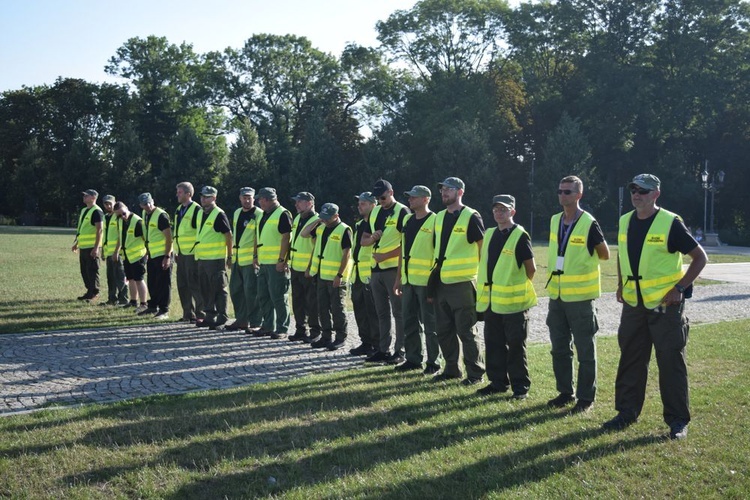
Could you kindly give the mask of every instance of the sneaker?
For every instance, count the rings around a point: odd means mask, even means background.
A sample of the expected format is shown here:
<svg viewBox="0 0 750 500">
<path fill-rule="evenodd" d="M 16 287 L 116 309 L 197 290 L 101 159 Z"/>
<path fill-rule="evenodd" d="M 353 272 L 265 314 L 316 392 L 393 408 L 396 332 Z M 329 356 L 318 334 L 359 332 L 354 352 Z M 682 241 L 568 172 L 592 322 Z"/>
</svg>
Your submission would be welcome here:
<svg viewBox="0 0 750 500">
<path fill-rule="evenodd" d="M 365 362 L 370 363 L 382 363 L 387 361 L 392 355 L 389 353 L 383 353 L 378 351 L 373 354 L 365 359 Z"/>
<path fill-rule="evenodd" d="M 245 330 L 247 327 L 247 325 L 238 323 L 236 321 L 229 325 L 225 325 L 225 330 L 228 331 L 233 331 L 231 332 Z"/>
<path fill-rule="evenodd" d="M 512 393 L 514 394 L 510 397 L 514 400 L 524 400 L 528 398 L 528 393 L 526 392 L 522 392 L 524 393 Z"/>
<path fill-rule="evenodd" d="M 425 368 L 423 371 L 424 374 L 429 375 L 433 375 L 439 372 L 440 371 L 440 367 L 438 364 L 434 363 L 427 363 Z"/>
<path fill-rule="evenodd" d="M 681 440 L 686 438 L 688 433 L 688 424 L 681 420 L 673 422 L 670 426 L 670 431 L 669 435 L 670 439 L 675 440 Z"/>
<path fill-rule="evenodd" d="M 350 349 L 349 353 L 354 356 L 366 355 L 369 356 L 373 354 L 374 348 L 370 344 L 362 343 L 357 348 Z"/>
<path fill-rule="evenodd" d="M 314 349 L 324 348 L 328 348 L 331 344 L 330 340 L 323 338 L 321 338 L 315 342 L 311 342 L 311 347 Z"/>
<path fill-rule="evenodd" d="M 554 408 L 562 408 L 576 401 L 575 397 L 571 394 L 566 394 L 560 393 L 558 396 L 552 399 L 547 402 L 547 406 Z"/>
<path fill-rule="evenodd" d="M 261 328 L 260 327 L 256 327 L 250 326 L 245 329 L 244 333 L 248 335 L 252 335 L 261 330 Z"/>
<path fill-rule="evenodd" d="M 453 375 L 447 374 L 444 372 L 441 373 L 436 375 L 432 378 L 433 383 L 434 382 L 441 382 L 460 379 L 462 375 Z"/>
<path fill-rule="evenodd" d="M 146 306 L 140 306 L 139 309 L 141 309 L 139 313 L 138 308 L 136 311 L 137 315 L 142 316 L 149 315 L 149 314 L 153 315 L 157 313 L 159 311 L 155 308 L 151 308 Z M 141 307 L 146 307 L 142 310 Z"/>
<path fill-rule="evenodd" d="M 461 380 L 461 385 L 468 386 L 476 385 L 482 381 L 482 377 L 466 377 L 468 378 Z"/>
<path fill-rule="evenodd" d="M 148 308 L 145 304 L 143 304 L 136 307 L 135 312 L 137 315 L 141 315 L 141 313 L 149 309 Z M 157 311 L 153 310 L 152 312 L 152 314 Z"/>
<path fill-rule="evenodd" d="M 334 351 L 340 349 L 344 346 L 345 342 L 344 340 L 336 340 L 328 345 L 328 347 L 327 347 L 329 351 Z"/>
<path fill-rule="evenodd" d="M 127 308 L 137 308 L 138 306 L 137 302 L 128 302 L 124 304 L 119 305 L 124 309 Z"/>
<path fill-rule="evenodd" d="M 288 340 L 293 342 L 296 341 L 304 341 L 304 339 L 308 337 L 307 336 L 305 332 L 296 332 L 296 333 L 288 337 Z"/>
<path fill-rule="evenodd" d="M 274 332 L 270 334 L 270 338 L 273 339 L 277 340 L 279 339 L 283 339 L 287 337 L 287 333 L 281 332 Z"/>
<path fill-rule="evenodd" d="M 602 429 L 608 431 L 617 431 L 622 430 L 635 423 L 636 419 L 632 417 L 627 416 L 622 413 L 618 413 L 616 416 L 602 425 Z"/>
<path fill-rule="evenodd" d="M 593 401 L 578 400 L 570 411 L 571 415 L 579 414 L 588 412 L 593 406 Z"/>
<path fill-rule="evenodd" d="M 397 365 L 401 364 L 405 362 L 405 359 L 403 351 L 395 351 L 386 361 L 388 364 Z"/>
<path fill-rule="evenodd" d="M 475 392 L 479 395 L 486 396 L 503 393 L 507 392 L 509 388 L 501 389 L 496 387 L 490 384 L 485 387 L 479 389 Z"/>
<path fill-rule="evenodd" d="M 421 364 L 414 363 L 409 361 L 405 361 L 404 363 L 400 364 L 395 367 L 395 371 L 403 372 L 415 370 L 418 370 L 422 368 Z"/>
<path fill-rule="evenodd" d="M 169 313 L 166 311 L 161 311 L 154 315 L 154 319 L 157 320 L 161 321 L 165 321 L 169 319 Z"/>
<path fill-rule="evenodd" d="M 306 337 L 303 341 L 305 343 L 311 344 L 320 340 L 321 338 L 321 334 L 311 334 L 307 336 Z"/>
<path fill-rule="evenodd" d="M 219 331 L 221 332 L 226 330 L 226 323 L 224 322 L 212 322 L 211 327 L 210 325 L 209 329 L 215 331 Z"/>
<path fill-rule="evenodd" d="M 86 300 L 90 297 L 89 296 L 88 292 L 83 295 L 78 297 L 77 296 L 77 300 L 82 301 Z"/>
<path fill-rule="evenodd" d="M 94 302 L 98 299 L 99 295 L 100 294 L 95 294 L 91 296 L 90 296 L 85 299 L 86 301 L 86 302 L 90 303 Z"/>
<path fill-rule="evenodd" d="M 114 306 L 118 303 L 116 301 L 112 300 L 108 300 L 108 301 L 100 303 L 99 304 L 100 307 L 105 306 Z"/>
</svg>

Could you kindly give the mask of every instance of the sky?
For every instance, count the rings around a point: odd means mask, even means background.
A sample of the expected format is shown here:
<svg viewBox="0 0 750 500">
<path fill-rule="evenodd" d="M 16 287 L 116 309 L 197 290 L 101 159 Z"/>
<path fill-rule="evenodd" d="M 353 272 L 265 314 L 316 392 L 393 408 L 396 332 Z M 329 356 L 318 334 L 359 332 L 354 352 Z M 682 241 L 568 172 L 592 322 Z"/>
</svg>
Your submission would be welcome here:
<svg viewBox="0 0 750 500">
<path fill-rule="evenodd" d="M 0 92 L 53 83 L 58 77 L 79 78 L 95 83 L 119 81 L 104 72 L 104 67 L 119 47 L 131 37 L 164 36 L 173 44 L 190 43 L 197 53 L 242 47 L 247 39 L 254 33 L 289 34 L 308 37 L 314 47 L 338 56 L 348 42 L 354 42 L 366 46 L 377 46 L 375 24 L 397 10 L 409 10 L 417 0 L 233 0 L 130 0 L 115 2 L 108 0 L 0 0 Z"/>
</svg>

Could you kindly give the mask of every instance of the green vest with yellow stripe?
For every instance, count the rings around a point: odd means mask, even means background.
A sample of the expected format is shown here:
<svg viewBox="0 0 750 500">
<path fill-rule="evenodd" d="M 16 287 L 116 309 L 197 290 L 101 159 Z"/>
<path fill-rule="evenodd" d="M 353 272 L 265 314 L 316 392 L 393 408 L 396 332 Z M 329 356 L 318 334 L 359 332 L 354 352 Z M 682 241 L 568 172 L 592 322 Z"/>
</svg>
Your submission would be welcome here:
<svg viewBox="0 0 750 500">
<path fill-rule="evenodd" d="M 674 220 L 680 216 L 661 208 L 657 213 L 643 243 L 642 252 L 638 266 L 639 277 L 634 276 L 630 264 L 627 242 L 627 233 L 630 220 L 635 214 L 634 210 L 620 217 L 618 237 L 618 256 L 621 275 L 623 282 L 622 297 L 625 302 L 634 307 L 638 305 L 636 282 L 638 283 L 644 307 L 651 309 L 656 308 L 662 301 L 667 292 L 677 284 L 684 274 L 682 267 L 683 261 L 681 252 L 669 253 L 668 248 L 668 237 Z"/>
<path fill-rule="evenodd" d="M 402 267 L 401 280 L 403 284 L 409 284 L 417 286 L 426 286 L 428 281 L 434 258 L 434 243 L 435 221 L 436 217 L 434 213 L 430 212 L 426 215 L 426 218 L 416 235 L 407 255 L 403 254 L 406 247 L 405 241 L 402 241 Z M 415 217 L 412 213 L 404 218 L 404 227 L 410 218 Z M 406 236 L 406 232 L 404 232 L 404 240 Z"/>
<path fill-rule="evenodd" d="M 162 231 L 158 227 L 158 222 L 161 214 L 167 214 L 163 209 L 156 207 L 154 211 L 149 215 L 143 210 L 142 217 L 144 221 L 149 220 L 144 229 L 147 249 L 148 253 L 151 258 L 162 256 L 166 253 L 166 237 Z"/>
<path fill-rule="evenodd" d="M 525 265 L 518 266 L 516 255 L 516 248 L 521 236 L 526 231 L 518 224 L 511 232 L 503 247 L 499 258 L 493 270 L 492 279 L 488 280 L 487 265 L 489 247 L 492 237 L 498 229 L 494 228 L 487 231 L 484 238 L 481 259 L 478 272 L 476 311 L 483 312 L 489 308 L 497 314 L 510 314 L 524 311 L 537 304 L 537 297 L 531 280 L 527 277 Z"/>
<path fill-rule="evenodd" d="M 318 214 L 314 214 L 307 220 L 302 228 L 298 228 L 302 217 L 298 214 L 294 218 L 291 229 L 290 252 L 290 268 L 295 271 L 304 272 L 306 271 L 311 260 L 313 253 L 315 242 L 314 238 L 304 238 L 300 236 L 301 231 L 306 227 L 316 222 L 319 218 Z"/>
<path fill-rule="evenodd" d="M 104 258 L 112 256 L 117 245 L 119 235 L 121 230 L 120 219 L 114 214 L 106 214 L 105 219 L 104 240 L 102 248 L 102 254 Z"/>
<path fill-rule="evenodd" d="M 78 249 L 86 249 L 93 248 L 96 243 L 96 234 L 97 230 L 96 225 L 92 224 L 91 221 L 93 213 L 97 211 L 101 213 L 103 219 L 103 211 L 97 205 L 93 205 L 91 208 L 85 207 L 79 215 L 76 238 L 77 238 Z"/>
<path fill-rule="evenodd" d="M 352 255 L 357 257 L 353 257 L 353 262 L 354 282 L 358 281 L 364 284 L 369 284 L 371 277 L 371 263 L 373 246 L 363 246 L 360 241 L 353 241 L 353 246 Z M 369 218 L 358 221 L 355 225 L 355 233 L 359 231 L 359 226 L 363 224 L 369 224 Z"/>
<path fill-rule="evenodd" d="M 253 214 L 250 219 L 246 221 L 247 223 L 243 231 L 241 238 L 237 242 L 238 228 L 238 223 L 239 217 L 243 210 L 242 208 L 238 208 L 234 213 L 233 218 L 233 225 L 234 249 L 232 257 L 232 262 L 237 264 L 241 267 L 252 265 L 253 261 L 255 247 L 257 219 L 259 210 L 253 206 Z"/>
<path fill-rule="evenodd" d="M 271 213 L 262 226 L 258 222 L 257 229 L 257 238 L 258 260 L 259 264 L 274 264 L 278 263 L 281 246 L 282 235 L 278 231 L 278 224 L 283 213 L 289 213 L 287 209 L 280 205 Z"/>
<path fill-rule="evenodd" d="M 382 253 L 387 253 L 399 247 L 401 243 L 401 234 L 398 229 L 398 222 L 401 212 L 406 209 L 405 205 L 395 201 L 393 213 L 386 218 L 385 225 L 381 238 L 372 245 L 373 252 Z M 374 259 L 371 259 L 371 266 L 373 269 L 377 266 L 382 270 L 394 268 L 398 267 L 398 255 L 377 263 Z M 375 231 L 374 225 L 377 220 L 380 211 L 383 208 L 379 205 L 372 210 L 369 220 L 373 223 L 371 229 Z"/>
<path fill-rule="evenodd" d="M 441 268 L 440 274 L 441 282 L 445 284 L 451 284 L 476 280 L 479 261 L 479 253 L 478 242 L 468 243 L 468 231 L 470 218 L 477 212 L 469 207 L 463 207 L 449 238 Z M 437 214 L 435 225 L 435 248 L 434 257 L 437 263 L 439 256 L 444 221 L 447 210 L 443 210 Z"/>
<path fill-rule="evenodd" d="M 562 273 L 556 271 L 558 251 L 558 236 L 562 212 L 551 217 L 548 253 L 548 280 L 547 289 L 552 299 L 560 299 L 566 302 L 574 302 L 595 299 L 601 295 L 599 258 L 597 253 L 590 254 L 588 250 L 588 240 L 590 229 L 594 221 L 593 216 L 584 211 L 571 231 L 564 253 L 564 260 Z"/>
<path fill-rule="evenodd" d="M 124 242 L 122 244 L 124 253 L 127 260 L 131 264 L 136 262 L 145 256 L 147 252 L 145 242 L 145 238 L 142 236 L 135 237 L 135 232 L 138 222 L 143 220 L 139 216 L 132 212 L 127 228 Z M 142 227 L 144 234 L 146 229 Z"/>
<path fill-rule="evenodd" d="M 181 219 L 179 215 L 182 205 L 178 206 L 175 211 L 173 233 L 175 255 L 193 255 L 195 251 L 195 245 L 197 232 L 197 228 L 192 226 L 196 211 L 202 211 L 201 206 L 196 202 L 192 200 Z"/>
<path fill-rule="evenodd" d="M 315 246 L 310 269 L 310 275 L 316 276 L 325 281 L 333 281 L 340 269 L 344 251 L 342 247 L 342 242 L 345 232 L 351 230 L 347 224 L 340 222 L 329 234 L 325 248 L 322 248 L 322 233 L 325 229 L 324 224 L 315 229 L 320 232 L 315 239 Z M 352 270 L 351 259 L 348 259 L 341 281 L 343 283 L 348 282 Z"/>
<path fill-rule="evenodd" d="M 214 207 L 212 211 L 208 214 L 202 213 L 199 217 L 200 221 L 195 250 L 195 256 L 196 260 L 213 260 L 226 259 L 227 253 L 227 245 L 225 235 L 214 230 L 215 221 L 218 215 L 225 212 L 218 207 Z"/>
</svg>

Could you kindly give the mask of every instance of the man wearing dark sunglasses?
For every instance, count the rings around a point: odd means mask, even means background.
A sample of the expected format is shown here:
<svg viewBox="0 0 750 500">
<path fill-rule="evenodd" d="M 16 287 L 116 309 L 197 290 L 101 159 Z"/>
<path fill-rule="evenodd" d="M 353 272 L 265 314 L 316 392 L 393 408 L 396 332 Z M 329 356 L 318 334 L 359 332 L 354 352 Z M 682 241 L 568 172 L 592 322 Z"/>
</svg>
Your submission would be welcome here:
<svg viewBox="0 0 750 500">
<path fill-rule="evenodd" d="M 575 402 L 571 414 L 587 412 L 593 405 L 596 391 L 597 369 L 595 334 L 599 330 L 594 300 L 601 295 L 599 261 L 609 259 L 609 249 L 599 225 L 592 215 L 582 209 L 580 203 L 584 189 L 582 179 L 572 175 L 561 179 L 557 193 L 563 211 L 551 217 L 548 256 L 548 271 L 547 288 L 550 298 L 546 322 L 550 332 L 552 362 L 558 396 L 548 401 L 548 407 L 561 408 Z M 576 348 L 578 361 L 578 376 L 574 395 L 573 372 L 573 344 Z"/>
<path fill-rule="evenodd" d="M 615 386 L 616 416 L 602 425 L 605 430 L 621 430 L 636 422 L 643 406 L 652 346 L 656 352 L 664 420 L 670 428 L 669 438 L 674 439 L 687 438 L 687 427 L 690 420 L 686 350 L 689 327 L 684 312 L 684 299 L 692 296 L 692 284 L 707 262 L 707 256 L 689 232 L 679 216 L 655 205 L 660 193 L 660 180 L 652 174 L 640 174 L 628 185 L 634 210 L 622 216 L 619 223 L 618 246 L 618 279 L 617 300 L 623 304 L 618 340 L 621 352 Z M 683 253 L 688 255 L 693 259 L 686 271 L 682 269 Z"/>
</svg>

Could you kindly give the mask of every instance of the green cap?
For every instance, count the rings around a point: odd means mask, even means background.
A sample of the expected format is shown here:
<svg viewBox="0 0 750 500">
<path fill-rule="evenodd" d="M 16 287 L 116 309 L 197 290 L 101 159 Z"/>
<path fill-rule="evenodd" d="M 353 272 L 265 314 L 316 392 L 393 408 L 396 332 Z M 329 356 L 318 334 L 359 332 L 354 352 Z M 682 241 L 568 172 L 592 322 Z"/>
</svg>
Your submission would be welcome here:
<svg viewBox="0 0 750 500">
<path fill-rule="evenodd" d="M 105 203 L 113 203 L 113 205 L 116 201 L 115 197 L 112 195 L 106 195 L 102 198 L 102 202 Z"/>
<path fill-rule="evenodd" d="M 211 197 L 216 197 L 218 193 L 217 189 L 211 186 L 204 186 L 201 190 L 200 194 L 202 195 L 200 196 Z"/>
<path fill-rule="evenodd" d="M 404 192 L 405 195 L 409 197 L 431 197 L 431 192 L 429 188 L 423 185 L 416 185 L 409 191 Z"/>
<path fill-rule="evenodd" d="M 325 221 L 329 220 L 335 216 L 339 212 L 339 208 L 336 204 L 332 203 L 324 203 L 321 208 L 319 215 L 320 219 Z"/>
<path fill-rule="evenodd" d="M 515 203 L 516 203 L 515 199 L 512 195 L 506 194 L 500 194 L 493 197 L 493 205 L 500 204 L 506 207 L 511 209 L 515 209 Z"/>
<path fill-rule="evenodd" d="M 245 196 L 249 195 L 250 196 L 254 196 L 255 192 L 255 190 L 251 187 L 244 187 L 240 188 L 240 196 Z"/>
<path fill-rule="evenodd" d="M 153 198 L 151 194 L 147 192 L 143 193 L 141 193 L 138 198 L 138 201 L 140 205 L 145 205 L 153 203 Z"/>
<path fill-rule="evenodd" d="M 660 189 L 660 182 L 659 178 L 651 174 L 641 174 L 634 177 L 632 181 L 628 186 L 629 188 L 633 186 L 637 186 L 652 191 Z"/>
<path fill-rule="evenodd" d="M 443 181 L 437 184 L 440 187 L 444 187 L 458 189 L 465 189 L 465 184 L 460 178 L 456 177 L 448 177 Z"/>
<path fill-rule="evenodd" d="M 359 194 L 360 195 L 355 195 L 355 198 L 360 201 L 366 201 L 372 203 L 376 203 L 377 201 L 376 197 L 374 196 L 372 192 L 368 191 L 366 191 Z"/>
<path fill-rule="evenodd" d="M 264 187 L 259 190 L 257 196 L 259 198 L 263 198 L 267 199 L 274 200 L 277 198 L 277 194 L 275 188 L 269 187 Z"/>
</svg>

